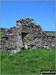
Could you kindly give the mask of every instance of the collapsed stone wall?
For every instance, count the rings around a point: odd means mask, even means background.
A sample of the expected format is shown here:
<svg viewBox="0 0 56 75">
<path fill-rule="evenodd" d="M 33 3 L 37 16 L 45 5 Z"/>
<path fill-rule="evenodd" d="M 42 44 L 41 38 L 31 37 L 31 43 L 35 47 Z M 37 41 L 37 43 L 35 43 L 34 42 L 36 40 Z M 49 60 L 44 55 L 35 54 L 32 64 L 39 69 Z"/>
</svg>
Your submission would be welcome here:
<svg viewBox="0 0 56 75">
<path fill-rule="evenodd" d="M 6 35 L 0 39 L 1 40 L 0 49 L 1 50 L 8 50 L 12 52 L 13 53 L 15 53 L 21 50 L 22 49 L 31 49 L 44 48 L 50 48 L 55 47 L 55 36 L 50 36 L 41 28 L 39 24 L 35 24 L 34 20 L 30 18 L 24 18 L 26 19 L 21 19 L 17 21 L 16 22 L 16 26 L 11 28 L 6 31 Z"/>
</svg>

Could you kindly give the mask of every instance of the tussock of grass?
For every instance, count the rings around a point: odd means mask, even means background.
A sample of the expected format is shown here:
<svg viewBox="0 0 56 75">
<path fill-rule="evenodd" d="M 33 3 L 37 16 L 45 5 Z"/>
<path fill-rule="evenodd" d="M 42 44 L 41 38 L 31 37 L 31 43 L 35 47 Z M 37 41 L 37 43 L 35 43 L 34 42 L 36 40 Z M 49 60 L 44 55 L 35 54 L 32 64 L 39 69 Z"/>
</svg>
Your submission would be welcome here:
<svg viewBox="0 0 56 75">
<path fill-rule="evenodd" d="M 4 74 L 40 74 L 40 70 L 55 70 L 54 66 L 55 68 L 55 49 L 51 49 L 53 50 L 51 51 L 47 49 L 41 49 L 39 50 L 23 50 L 20 52 L 13 55 L 7 54 L 9 53 L 3 52 L 1 54 L 1 73 Z"/>
</svg>

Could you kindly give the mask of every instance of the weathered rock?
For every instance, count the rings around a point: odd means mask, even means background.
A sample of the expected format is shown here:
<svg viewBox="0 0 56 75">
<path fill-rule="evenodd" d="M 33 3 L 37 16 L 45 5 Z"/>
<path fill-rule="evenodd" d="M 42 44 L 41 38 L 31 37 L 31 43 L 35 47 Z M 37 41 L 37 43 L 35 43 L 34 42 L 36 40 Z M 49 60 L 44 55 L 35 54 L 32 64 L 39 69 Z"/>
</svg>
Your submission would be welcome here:
<svg viewBox="0 0 56 75">
<path fill-rule="evenodd" d="M 55 47 L 55 36 L 49 36 L 48 33 L 47 33 L 41 28 L 39 24 L 35 24 L 34 20 L 30 18 L 24 18 L 26 19 L 21 19 L 17 21 L 16 22 L 16 26 L 6 30 L 6 32 L 5 36 L 0 39 L 1 43 L 0 44 L 0 50 L 7 50 L 11 52 L 11 53 L 15 53 L 20 51 L 22 49 L 32 49 L 45 48 L 50 48 Z"/>
</svg>

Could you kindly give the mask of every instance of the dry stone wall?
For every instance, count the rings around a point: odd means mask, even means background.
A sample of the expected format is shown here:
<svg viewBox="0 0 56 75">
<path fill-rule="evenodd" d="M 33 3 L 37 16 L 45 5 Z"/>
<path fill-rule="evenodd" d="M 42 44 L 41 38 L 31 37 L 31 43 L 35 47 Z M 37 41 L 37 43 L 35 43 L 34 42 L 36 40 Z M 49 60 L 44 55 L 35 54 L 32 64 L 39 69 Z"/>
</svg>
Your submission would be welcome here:
<svg viewBox="0 0 56 75">
<path fill-rule="evenodd" d="M 24 18 L 26 19 L 21 19 L 17 21 L 16 22 L 16 26 L 11 28 L 7 30 L 6 29 L 6 33 L 5 36 L 0 39 L 1 43 L 0 44 L 0 50 L 9 51 L 12 53 L 14 53 L 18 52 L 22 49 L 29 49 L 33 50 L 31 49 L 45 48 L 50 48 L 55 47 L 55 36 L 49 36 L 48 33 L 47 33 L 43 30 L 39 24 L 35 24 L 34 20 L 30 18 Z"/>
</svg>

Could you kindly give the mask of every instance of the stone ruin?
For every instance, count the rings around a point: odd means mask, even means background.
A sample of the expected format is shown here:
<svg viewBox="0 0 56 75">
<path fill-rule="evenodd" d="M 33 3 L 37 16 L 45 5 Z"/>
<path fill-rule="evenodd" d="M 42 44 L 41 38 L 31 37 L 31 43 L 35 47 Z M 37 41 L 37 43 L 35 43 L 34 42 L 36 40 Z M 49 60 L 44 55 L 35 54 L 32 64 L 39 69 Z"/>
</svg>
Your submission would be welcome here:
<svg viewBox="0 0 56 75">
<path fill-rule="evenodd" d="M 0 51 L 8 51 L 12 53 L 14 53 L 18 52 L 23 49 L 24 50 L 31 50 L 41 48 L 47 48 L 51 49 L 51 48 L 55 47 L 55 36 L 50 36 L 47 34 L 48 33 L 44 31 L 39 24 L 35 24 L 34 20 L 30 18 L 24 18 L 26 19 L 21 19 L 17 21 L 16 22 L 16 26 L 6 30 L 5 33 L 5 35 L 1 38 L 0 39 L 1 43 L 0 44 Z"/>
</svg>

